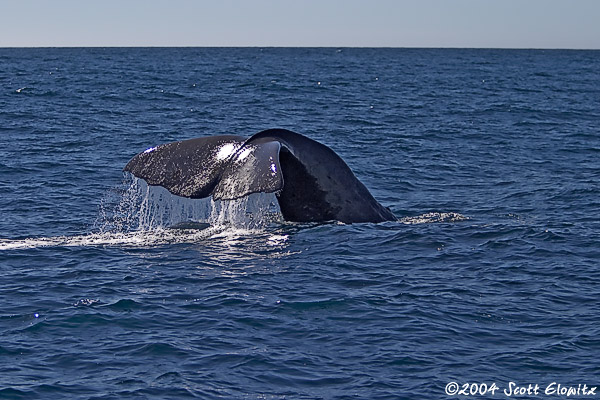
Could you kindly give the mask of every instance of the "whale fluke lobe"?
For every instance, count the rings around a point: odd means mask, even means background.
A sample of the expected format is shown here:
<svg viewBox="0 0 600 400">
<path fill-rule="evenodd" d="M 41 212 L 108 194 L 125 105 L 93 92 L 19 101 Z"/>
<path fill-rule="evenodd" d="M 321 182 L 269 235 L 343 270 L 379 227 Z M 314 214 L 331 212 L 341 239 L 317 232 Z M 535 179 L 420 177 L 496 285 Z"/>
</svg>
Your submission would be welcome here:
<svg viewBox="0 0 600 400">
<path fill-rule="evenodd" d="M 150 148 L 132 158 L 124 169 L 137 177 L 145 180 L 149 185 L 162 186 L 175 195 L 191 198 L 204 198 L 210 196 L 218 183 L 231 155 L 239 149 L 245 141 L 244 137 L 231 135 L 222 135 L 213 137 L 199 138 L 169 143 Z"/>
<path fill-rule="evenodd" d="M 284 219 L 295 222 L 320 222 L 334 220 L 346 223 L 367 222 L 381 222 L 397 219 L 390 211 L 377 202 L 362 183 L 357 179 L 344 161 L 329 147 L 292 131 L 280 129 L 271 129 L 257 133 L 248 139 L 240 136 L 224 135 L 193 139 L 159 145 L 134 156 L 123 169 L 153 185 L 162 186 L 175 195 L 191 198 L 203 198 L 211 196 L 216 200 L 233 200 L 256 192 L 275 193 Z"/>
</svg>

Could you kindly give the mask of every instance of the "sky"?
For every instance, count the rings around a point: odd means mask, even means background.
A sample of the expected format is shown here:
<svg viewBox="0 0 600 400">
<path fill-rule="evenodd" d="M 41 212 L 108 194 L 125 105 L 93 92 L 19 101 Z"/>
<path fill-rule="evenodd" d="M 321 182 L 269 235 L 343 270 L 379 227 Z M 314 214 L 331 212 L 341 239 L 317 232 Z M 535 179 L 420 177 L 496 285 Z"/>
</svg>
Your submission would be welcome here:
<svg viewBox="0 0 600 400">
<path fill-rule="evenodd" d="M 0 0 L 0 47 L 127 46 L 243 46 L 396 47 L 548 48 L 600 49 L 600 0 L 299 0 Z"/>
</svg>

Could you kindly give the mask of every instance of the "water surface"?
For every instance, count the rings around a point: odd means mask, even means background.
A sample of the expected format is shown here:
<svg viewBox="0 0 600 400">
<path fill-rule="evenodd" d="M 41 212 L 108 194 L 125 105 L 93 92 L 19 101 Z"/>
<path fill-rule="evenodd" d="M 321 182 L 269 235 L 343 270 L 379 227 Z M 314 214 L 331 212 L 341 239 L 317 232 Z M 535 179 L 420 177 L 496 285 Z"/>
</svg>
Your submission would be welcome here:
<svg viewBox="0 0 600 400">
<path fill-rule="evenodd" d="M 447 383 L 532 384 L 594 385 L 600 373 L 599 254 L 600 100 L 600 51 L 387 49 L 139 49 L 77 49 L 0 49 L 0 395 L 12 399 L 141 399 L 145 398 L 334 399 L 451 398 L 443 392 Z M 244 203 L 224 204 L 176 199 L 124 177 L 121 169 L 133 155 L 159 143 L 215 134 L 249 135 L 274 126 L 300 132 L 333 148 L 381 203 L 391 208 L 401 221 L 378 224 L 292 224 L 278 220 L 272 196 L 258 195 Z M 211 222 L 205 230 L 168 230 L 166 226 L 192 216 Z"/>
</svg>

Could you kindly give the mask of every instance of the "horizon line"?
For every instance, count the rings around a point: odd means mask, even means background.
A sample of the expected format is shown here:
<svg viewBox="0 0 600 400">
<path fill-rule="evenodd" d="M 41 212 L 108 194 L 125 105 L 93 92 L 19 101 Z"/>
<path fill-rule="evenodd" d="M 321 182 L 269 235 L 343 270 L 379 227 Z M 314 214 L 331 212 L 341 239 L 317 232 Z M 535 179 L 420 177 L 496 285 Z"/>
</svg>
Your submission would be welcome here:
<svg viewBox="0 0 600 400">
<path fill-rule="evenodd" d="M 501 47 L 439 46 L 328 46 L 313 46 L 307 45 L 297 46 L 265 45 L 267 46 L 255 45 L 176 45 L 171 46 L 159 45 L 65 45 L 49 46 L 43 45 L 39 46 L 33 45 L 28 45 L 24 46 L 0 46 L 0 49 L 63 49 L 94 48 L 98 49 L 107 48 L 121 49 L 132 48 L 173 48 L 177 48 L 181 49 L 186 48 L 229 48 L 233 49 L 237 48 L 256 49 L 268 48 L 271 49 L 367 49 L 410 49 L 471 50 L 560 50 L 583 51 L 598 51 L 600 48 L 552 47 Z"/>
</svg>

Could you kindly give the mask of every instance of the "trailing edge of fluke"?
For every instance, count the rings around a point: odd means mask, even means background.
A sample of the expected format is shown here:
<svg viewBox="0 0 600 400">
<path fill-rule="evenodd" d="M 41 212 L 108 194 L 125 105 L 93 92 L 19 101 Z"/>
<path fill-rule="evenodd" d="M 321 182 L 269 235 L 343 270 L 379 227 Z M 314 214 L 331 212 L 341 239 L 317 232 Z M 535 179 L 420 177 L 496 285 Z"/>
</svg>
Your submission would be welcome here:
<svg viewBox="0 0 600 400">
<path fill-rule="evenodd" d="M 335 220 L 345 223 L 376 222 L 397 220 L 390 210 L 377 202 L 367 189 L 356 177 L 344 161 L 329 147 L 295 132 L 282 129 L 270 129 L 258 133 L 247 139 L 237 135 L 223 135 L 199 138 L 169 143 L 150 148 L 132 158 L 124 169 L 151 185 L 162 186 L 175 195 L 191 198 L 205 198 L 211 196 L 216 200 L 232 200 L 259 192 L 275 192 L 284 220 L 297 222 L 321 222 Z"/>
</svg>

